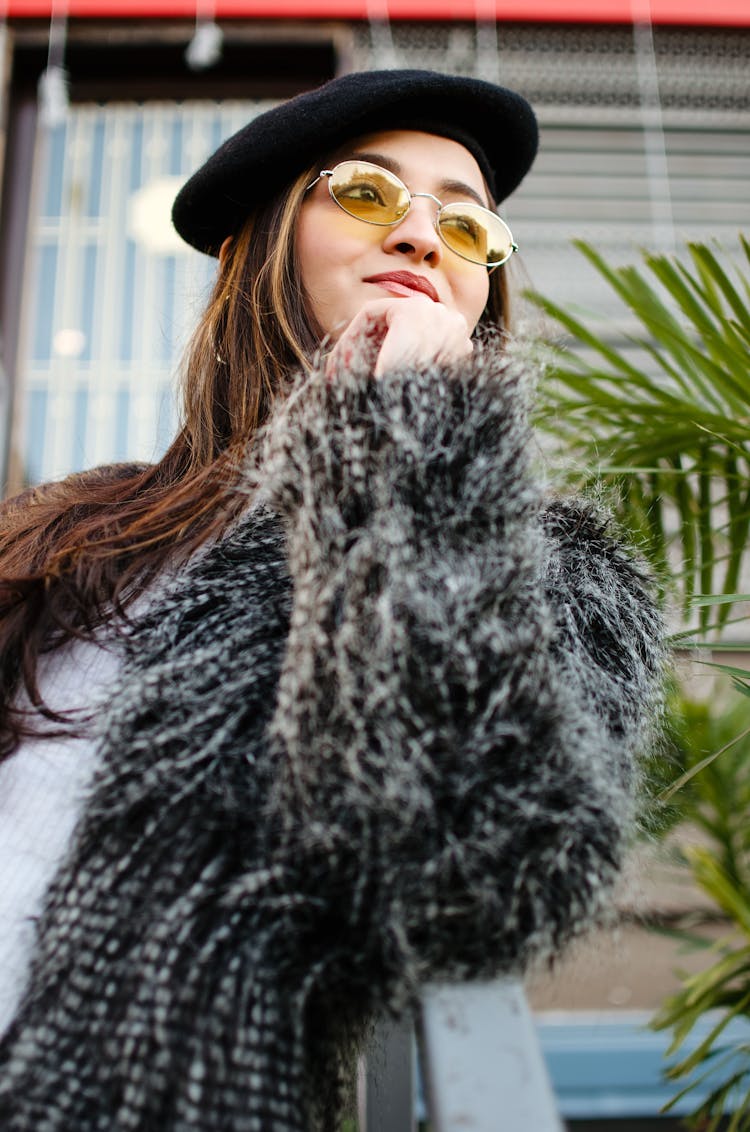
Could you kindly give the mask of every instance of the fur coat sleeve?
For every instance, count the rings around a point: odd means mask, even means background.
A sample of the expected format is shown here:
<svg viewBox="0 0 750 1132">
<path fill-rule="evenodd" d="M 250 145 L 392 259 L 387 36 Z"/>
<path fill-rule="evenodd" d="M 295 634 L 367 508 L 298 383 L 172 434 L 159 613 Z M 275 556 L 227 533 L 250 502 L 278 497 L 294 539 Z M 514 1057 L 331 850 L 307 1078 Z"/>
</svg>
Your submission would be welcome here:
<svg viewBox="0 0 750 1132">
<path fill-rule="evenodd" d="M 602 913 L 633 823 L 637 755 L 646 749 L 658 697 L 662 632 L 645 577 L 586 504 L 545 501 L 530 469 L 530 444 L 518 374 L 492 352 L 480 350 L 466 368 L 392 373 L 375 382 L 366 356 L 331 378 L 315 374 L 285 402 L 270 425 L 257 475 L 262 488 L 246 518 L 181 574 L 129 633 L 125 669 L 101 728 L 101 767 L 71 849 L 48 896 L 26 997 L 0 1048 L 0 1125 L 9 1132 L 307 1132 L 338 1127 L 340 1054 L 375 1010 L 407 1007 L 423 981 L 522 970 L 534 956 L 553 954 Z"/>
<path fill-rule="evenodd" d="M 522 969 L 532 957 L 555 954 L 603 912 L 633 825 L 638 753 L 643 753 L 656 714 L 662 633 L 645 575 L 608 533 L 606 522 L 583 502 L 545 502 L 530 467 L 533 445 L 526 422 L 522 377 L 492 349 L 480 349 L 467 371 L 397 372 L 372 381 L 366 355 L 330 378 L 310 381 L 286 405 L 269 435 L 266 471 L 269 499 L 284 519 L 295 596 L 272 733 L 280 770 L 270 801 L 286 859 L 295 861 L 294 888 L 310 900 L 323 879 L 331 899 L 341 963 L 327 974 L 353 984 L 362 959 L 360 994 L 366 994 L 373 968 L 384 976 L 378 991 L 397 1003 L 429 978 L 456 978 Z"/>
</svg>

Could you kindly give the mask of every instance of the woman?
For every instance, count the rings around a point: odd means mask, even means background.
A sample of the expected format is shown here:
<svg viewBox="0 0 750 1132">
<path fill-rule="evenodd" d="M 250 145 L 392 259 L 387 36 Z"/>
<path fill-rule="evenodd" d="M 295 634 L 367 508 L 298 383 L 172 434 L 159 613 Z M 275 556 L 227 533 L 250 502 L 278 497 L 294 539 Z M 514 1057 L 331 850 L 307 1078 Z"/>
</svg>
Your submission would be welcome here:
<svg viewBox="0 0 750 1132">
<path fill-rule="evenodd" d="M 658 695 L 662 637 L 646 580 L 586 503 L 546 500 L 530 469 L 522 377 L 502 353 L 507 304 L 503 267 L 515 245 L 492 209 L 523 179 L 537 149 L 534 116 L 520 96 L 475 80 L 407 71 L 348 75 L 261 116 L 228 141 L 185 186 L 175 203 L 174 224 L 189 242 L 220 257 L 217 285 L 186 360 L 185 427 L 155 467 L 103 469 L 40 489 L 6 507 L 2 620 L 6 811 L 40 761 L 62 812 L 26 899 L 26 915 L 40 916 L 31 939 L 16 931 L 7 949 L 19 954 L 0 1063 L 0 1124 L 10 1130 L 180 1129 L 285 1132 L 337 1127 L 348 1057 L 376 1011 L 408 1009 L 424 980 L 520 971 L 534 958 L 552 956 L 603 913 L 632 822 L 636 755 L 648 739 Z"/>
</svg>

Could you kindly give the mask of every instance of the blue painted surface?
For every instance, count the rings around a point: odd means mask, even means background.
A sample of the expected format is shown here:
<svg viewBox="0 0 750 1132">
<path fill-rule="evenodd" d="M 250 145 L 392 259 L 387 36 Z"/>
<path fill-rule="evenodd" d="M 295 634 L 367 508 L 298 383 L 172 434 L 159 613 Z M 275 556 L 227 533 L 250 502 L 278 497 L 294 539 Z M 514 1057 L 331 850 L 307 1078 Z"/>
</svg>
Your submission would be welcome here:
<svg viewBox="0 0 750 1132">
<path fill-rule="evenodd" d="M 41 202 L 41 215 L 48 218 L 61 216 L 64 205 L 63 189 L 67 134 L 66 127 L 62 124 L 50 130 L 47 135 L 47 147 L 45 155 L 44 176 L 41 182 L 43 186 L 43 194 Z"/>
<path fill-rule="evenodd" d="M 80 357 L 81 363 L 90 362 L 95 355 L 96 344 L 94 340 L 96 329 L 94 317 L 97 292 L 96 285 L 98 248 L 96 243 L 88 243 L 82 250 L 83 283 L 81 288 L 80 305 L 78 324 L 84 335 L 84 347 Z"/>
<path fill-rule="evenodd" d="M 89 404 L 90 398 L 87 386 L 81 385 L 75 390 L 74 399 L 72 450 L 70 460 L 73 471 L 82 471 L 88 466 L 90 462 L 87 456 L 87 434 L 89 426 Z"/>
<path fill-rule="evenodd" d="M 664 1106 L 687 1082 L 675 1083 L 664 1079 L 670 1034 L 647 1029 L 650 1014 L 630 1014 L 622 1018 L 607 1016 L 537 1017 L 537 1030 L 561 1113 L 565 1117 L 578 1119 L 611 1116 L 626 1117 L 658 1115 Z M 675 1116 L 692 1112 L 718 1082 L 720 1077 L 710 1076 L 669 1112 Z M 722 1036 L 722 1046 L 738 1048 L 750 1041 L 750 1022 L 736 1019 L 728 1025 Z M 695 1049 L 708 1034 L 716 1019 L 705 1018 L 697 1025 L 680 1052 L 680 1058 Z M 750 1053 L 745 1049 L 742 1055 L 750 1069 Z"/>
<path fill-rule="evenodd" d="M 118 462 L 127 460 L 129 455 L 128 442 L 128 436 L 130 420 L 131 400 L 131 392 L 127 385 L 123 385 L 117 390 L 116 411 L 114 422 L 114 432 L 113 459 Z"/>
<path fill-rule="evenodd" d="M 88 172 L 88 189 L 85 202 L 85 212 L 88 217 L 98 217 L 101 212 L 103 167 L 104 163 L 105 135 L 105 124 L 103 119 L 96 122 L 93 129 L 89 171 Z"/>
<path fill-rule="evenodd" d="M 31 356 L 34 361 L 46 361 L 52 356 L 53 327 L 58 251 L 57 245 L 43 244 L 37 249 L 34 270 L 34 303 L 32 327 Z"/>
<path fill-rule="evenodd" d="M 142 171 L 144 140 L 144 127 L 143 116 L 138 116 L 133 123 L 131 134 L 131 151 L 127 166 L 129 174 L 129 188 L 132 193 L 140 188 L 142 183 Z"/>
<path fill-rule="evenodd" d="M 38 483 L 42 478 L 42 460 L 45 447 L 45 441 L 48 418 L 49 396 L 47 389 L 32 389 L 28 395 L 28 405 L 27 432 L 25 446 L 26 457 L 25 478 L 30 483 Z"/>
<path fill-rule="evenodd" d="M 659 1116 L 663 1108 L 684 1085 L 665 1080 L 666 1053 L 670 1040 L 669 1034 L 649 1031 L 649 1013 L 630 1013 L 624 1016 L 575 1014 L 536 1016 L 536 1028 L 555 1094 L 560 1115 L 566 1119 L 644 1118 Z M 740 1020 L 730 1023 L 724 1032 L 723 1044 L 741 1049 L 746 1064 L 750 1069 L 750 1022 Z M 708 1077 L 699 1087 L 671 1109 L 668 1115 L 681 1116 L 693 1112 L 718 1082 L 718 1078 Z M 697 1047 L 709 1032 L 717 1018 L 707 1018 L 698 1024 L 685 1043 L 683 1056 Z M 417 1120 L 427 1120 L 426 1108 L 418 1069 L 416 1107 Z"/>
<path fill-rule="evenodd" d="M 118 357 L 124 361 L 132 361 L 135 356 L 135 314 L 136 310 L 135 291 L 136 269 L 136 244 L 132 239 L 126 239 L 124 254 L 124 268 L 122 282 L 122 299 L 120 323 L 119 348 Z"/>
</svg>

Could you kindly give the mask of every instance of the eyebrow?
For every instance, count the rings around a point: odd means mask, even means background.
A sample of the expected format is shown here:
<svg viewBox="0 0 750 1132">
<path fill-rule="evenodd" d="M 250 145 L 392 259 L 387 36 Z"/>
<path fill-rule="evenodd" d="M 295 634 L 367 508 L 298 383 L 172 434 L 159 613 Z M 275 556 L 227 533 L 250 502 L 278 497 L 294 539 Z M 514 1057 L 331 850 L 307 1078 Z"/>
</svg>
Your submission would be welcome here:
<svg viewBox="0 0 750 1132">
<path fill-rule="evenodd" d="M 484 208 L 490 207 L 475 189 L 462 181 L 448 178 L 439 182 L 438 192 L 462 194 L 469 197 Z M 349 159 L 367 161 L 382 166 L 400 177 L 402 176 L 402 168 L 399 162 L 383 154 L 372 152 L 355 151 Z"/>
</svg>

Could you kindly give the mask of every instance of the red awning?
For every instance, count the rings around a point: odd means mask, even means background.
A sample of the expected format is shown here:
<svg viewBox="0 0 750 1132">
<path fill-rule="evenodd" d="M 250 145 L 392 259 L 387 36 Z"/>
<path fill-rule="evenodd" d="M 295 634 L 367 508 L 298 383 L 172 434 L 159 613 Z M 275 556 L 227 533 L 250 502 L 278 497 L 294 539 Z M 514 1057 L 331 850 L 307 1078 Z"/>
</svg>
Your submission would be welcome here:
<svg viewBox="0 0 750 1132">
<path fill-rule="evenodd" d="M 668 0 L 373 0 L 257 0 L 215 0 L 217 18 L 274 19 L 330 19 L 353 20 L 387 15 L 391 20 L 471 20 L 496 17 L 498 21 L 626 23 L 650 17 L 654 23 L 714 26 L 750 26 L 750 0 Z M 197 7 L 206 8 L 197 0 L 55 0 L 55 12 L 83 18 L 194 18 Z M 53 0 L 7 0 L 7 10 L 10 17 L 50 17 Z"/>
</svg>

